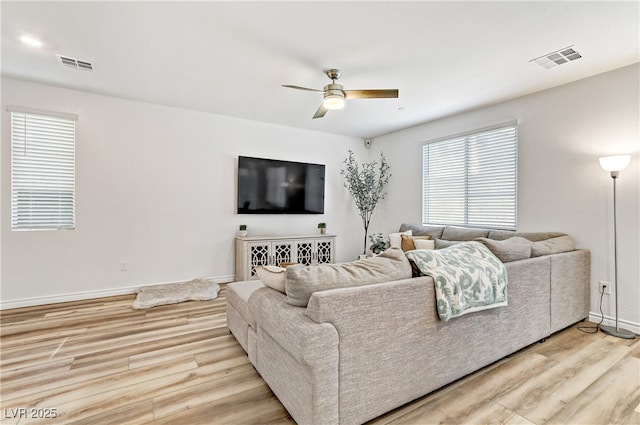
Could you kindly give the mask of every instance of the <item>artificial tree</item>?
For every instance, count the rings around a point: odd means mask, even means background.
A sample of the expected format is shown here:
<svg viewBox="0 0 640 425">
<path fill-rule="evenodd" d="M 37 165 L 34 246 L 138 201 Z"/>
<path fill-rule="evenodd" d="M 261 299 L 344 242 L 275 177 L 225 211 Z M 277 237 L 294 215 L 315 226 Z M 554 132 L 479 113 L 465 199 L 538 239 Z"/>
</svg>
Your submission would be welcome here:
<svg viewBox="0 0 640 425">
<path fill-rule="evenodd" d="M 366 254 L 367 244 L 367 235 L 372 215 L 379 201 L 385 198 L 386 194 L 385 187 L 391 176 L 389 173 L 389 166 L 382 152 L 380 154 L 380 158 L 371 162 L 359 164 L 355 159 L 353 151 L 349 150 L 349 156 L 344 161 L 346 168 L 340 170 L 340 173 L 345 176 L 345 186 L 349 191 L 353 199 L 361 217 L 365 232 L 364 235 L 364 245 L 363 254 Z"/>
</svg>

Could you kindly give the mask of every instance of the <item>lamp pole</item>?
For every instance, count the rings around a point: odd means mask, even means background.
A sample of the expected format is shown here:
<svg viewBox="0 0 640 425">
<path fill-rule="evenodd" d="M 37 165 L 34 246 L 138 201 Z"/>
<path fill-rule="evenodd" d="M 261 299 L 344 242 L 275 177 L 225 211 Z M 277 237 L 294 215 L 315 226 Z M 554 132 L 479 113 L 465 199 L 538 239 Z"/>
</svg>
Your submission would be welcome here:
<svg viewBox="0 0 640 425">
<path fill-rule="evenodd" d="M 615 327 L 605 325 L 600 327 L 601 331 L 607 334 L 621 338 L 628 339 L 635 339 L 636 334 L 625 329 L 619 328 L 619 323 L 618 302 L 619 298 L 618 289 L 618 272 L 617 243 L 617 218 L 616 203 L 617 205 L 616 196 L 616 181 L 619 175 L 619 170 L 627 166 L 626 165 L 616 170 L 607 170 L 611 172 L 611 177 L 613 181 L 613 219 L 614 241 L 614 279 L 615 301 Z"/>
</svg>

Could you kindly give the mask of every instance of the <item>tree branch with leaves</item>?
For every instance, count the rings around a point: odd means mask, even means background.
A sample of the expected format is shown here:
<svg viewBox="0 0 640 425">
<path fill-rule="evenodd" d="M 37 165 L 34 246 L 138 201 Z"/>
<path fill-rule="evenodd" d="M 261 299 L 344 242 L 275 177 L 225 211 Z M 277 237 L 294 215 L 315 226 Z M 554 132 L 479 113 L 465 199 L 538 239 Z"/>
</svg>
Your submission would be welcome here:
<svg viewBox="0 0 640 425">
<path fill-rule="evenodd" d="M 345 182 L 344 186 L 348 189 L 352 197 L 361 217 L 365 231 L 364 238 L 364 248 L 363 253 L 366 253 L 368 230 L 372 215 L 379 201 L 385 198 L 386 194 L 385 187 L 388 183 L 391 176 L 389 173 L 389 166 L 382 152 L 380 154 L 380 158 L 371 162 L 359 164 L 355 159 L 353 151 L 349 150 L 349 154 L 348 158 L 344 160 L 345 168 L 340 170 L 341 175 L 345 175 Z"/>
</svg>

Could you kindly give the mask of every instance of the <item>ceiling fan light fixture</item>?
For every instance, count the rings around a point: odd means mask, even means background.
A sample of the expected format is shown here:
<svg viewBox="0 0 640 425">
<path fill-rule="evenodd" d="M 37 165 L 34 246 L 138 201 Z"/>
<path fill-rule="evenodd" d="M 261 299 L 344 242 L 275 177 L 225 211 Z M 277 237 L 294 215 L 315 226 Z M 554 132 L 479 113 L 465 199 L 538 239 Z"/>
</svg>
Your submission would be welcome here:
<svg viewBox="0 0 640 425">
<path fill-rule="evenodd" d="M 292 85 L 282 85 L 284 87 L 308 91 L 319 92 L 323 92 L 323 101 L 312 118 L 315 119 L 324 117 L 329 110 L 334 110 L 343 109 L 345 105 L 345 100 L 358 99 L 387 98 L 398 98 L 398 89 L 373 89 L 351 90 L 345 90 L 341 84 L 335 82 L 340 77 L 341 73 L 338 69 L 331 69 L 326 71 L 327 76 L 332 80 L 332 83 L 325 85 L 323 90 L 315 89 Z"/>
<path fill-rule="evenodd" d="M 339 91 L 330 90 L 324 95 L 323 105 L 326 109 L 331 110 L 336 110 L 344 108 L 345 102 L 345 97 L 343 93 Z"/>
</svg>

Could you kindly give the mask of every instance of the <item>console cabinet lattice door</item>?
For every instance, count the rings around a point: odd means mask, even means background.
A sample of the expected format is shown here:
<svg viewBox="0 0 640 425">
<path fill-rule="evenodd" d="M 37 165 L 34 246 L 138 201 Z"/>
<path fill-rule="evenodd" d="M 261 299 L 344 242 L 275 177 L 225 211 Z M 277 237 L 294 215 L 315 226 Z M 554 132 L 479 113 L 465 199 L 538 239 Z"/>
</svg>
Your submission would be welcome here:
<svg viewBox="0 0 640 425">
<path fill-rule="evenodd" d="M 296 260 L 295 262 L 306 265 L 328 263 L 333 263 L 333 239 L 322 240 L 314 239 L 310 239 L 308 240 L 299 240 L 296 244 Z"/>
<path fill-rule="evenodd" d="M 278 265 L 284 262 L 291 262 L 294 244 L 290 241 L 274 241 L 270 242 L 251 242 L 248 244 L 249 254 L 249 261 L 250 270 L 248 270 L 249 274 L 249 279 L 257 279 L 256 271 L 255 267 L 259 265 Z"/>
<path fill-rule="evenodd" d="M 316 263 L 320 264 L 325 263 L 330 263 L 334 262 L 334 239 L 330 239 L 326 240 L 315 240 Z"/>
<path fill-rule="evenodd" d="M 301 263 L 307 265 L 334 262 L 335 248 L 335 235 L 320 235 L 316 236 L 278 237 L 236 237 L 236 280 L 250 280 L 257 279 L 256 267 L 260 265 L 279 265 L 285 262 Z"/>
</svg>

